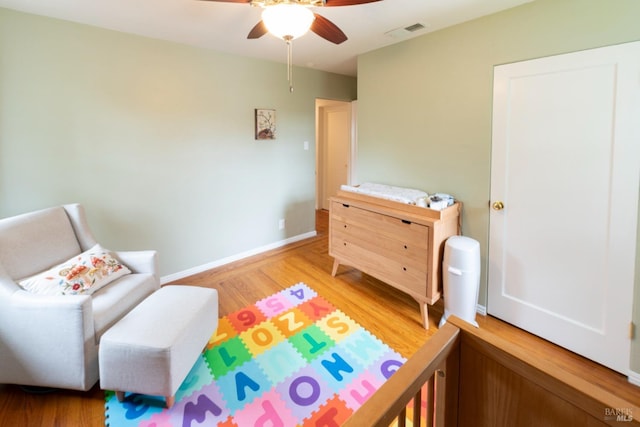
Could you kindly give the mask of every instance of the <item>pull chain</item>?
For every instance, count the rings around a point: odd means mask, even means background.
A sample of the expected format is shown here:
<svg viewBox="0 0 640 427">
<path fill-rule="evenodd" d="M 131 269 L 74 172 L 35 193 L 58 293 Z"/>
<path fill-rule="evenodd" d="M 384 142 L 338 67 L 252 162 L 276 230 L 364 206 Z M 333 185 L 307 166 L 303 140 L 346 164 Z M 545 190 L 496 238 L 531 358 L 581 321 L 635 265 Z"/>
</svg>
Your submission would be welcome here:
<svg viewBox="0 0 640 427">
<path fill-rule="evenodd" d="M 285 39 L 287 46 L 287 77 L 289 84 L 289 91 L 292 92 L 294 91 L 293 84 L 293 71 L 292 66 L 293 68 L 292 49 L 292 42 L 293 38 L 289 36 L 286 36 Z"/>
</svg>

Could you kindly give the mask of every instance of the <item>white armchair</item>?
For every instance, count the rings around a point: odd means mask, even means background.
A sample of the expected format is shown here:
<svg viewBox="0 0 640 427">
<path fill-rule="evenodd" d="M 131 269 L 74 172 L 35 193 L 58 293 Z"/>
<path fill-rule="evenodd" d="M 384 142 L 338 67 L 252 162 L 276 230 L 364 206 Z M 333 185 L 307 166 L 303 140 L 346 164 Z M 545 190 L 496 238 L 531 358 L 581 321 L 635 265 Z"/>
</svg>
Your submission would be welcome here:
<svg viewBox="0 0 640 427">
<path fill-rule="evenodd" d="M 72 204 L 37 211 L 0 220 L 0 383 L 84 390 L 90 389 L 98 380 L 98 346 L 101 335 L 140 302 L 160 287 L 156 251 L 113 252 L 118 260 L 131 270 L 132 274 L 122 276 L 90 295 L 42 295 L 28 292 L 19 285 L 19 281 L 48 269 L 92 248 L 97 243 L 88 226 L 84 210 L 80 204 Z"/>
</svg>

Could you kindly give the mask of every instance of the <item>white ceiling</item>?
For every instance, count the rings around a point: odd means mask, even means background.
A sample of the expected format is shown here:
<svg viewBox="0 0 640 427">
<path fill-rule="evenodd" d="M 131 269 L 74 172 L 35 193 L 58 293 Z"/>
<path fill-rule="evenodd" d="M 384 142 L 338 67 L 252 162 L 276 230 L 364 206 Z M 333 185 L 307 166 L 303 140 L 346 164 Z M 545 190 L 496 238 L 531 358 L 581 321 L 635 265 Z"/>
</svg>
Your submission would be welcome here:
<svg viewBox="0 0 640 427">
<path fill-rule="evenodd" d="M 77 22 L 99 27 L 245 56 L 286 63 L 286 48 L 284 42 L 270 35 L 254 40 L 246 40 L 247 34 L 261 18 L 261 9 L 244 4 L 190 0 L 0 0 L 0 7 Z M 367 4 L 354 6 L 314 8 L 315 12 L 330 20 L 343 30 L 349 39 L 340 45 L 335 45 L 311 33 L 293 41 L 293 59 L 295 65 L 348 75 L 355 76 L 357 55 L 450 26 L 526 3 L 533 0 L 385 0 Z M 384 34 L 416 23 L 422 23 L 426 28 L 399 38 Z"/>
</svg>

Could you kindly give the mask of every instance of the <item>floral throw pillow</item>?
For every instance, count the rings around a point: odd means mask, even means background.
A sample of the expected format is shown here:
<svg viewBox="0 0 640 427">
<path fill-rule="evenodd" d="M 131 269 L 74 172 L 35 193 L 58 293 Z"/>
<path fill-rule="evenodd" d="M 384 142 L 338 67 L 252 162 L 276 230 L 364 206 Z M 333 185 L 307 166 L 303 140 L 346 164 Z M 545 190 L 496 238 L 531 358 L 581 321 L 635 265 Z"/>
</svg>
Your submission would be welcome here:
<svg viewBox="0 0 640 427">
<path fill-rule="evenodd" d="M 85 294 L 89 295 L 120 277 L 131 272 L 128 268 L 117 260 L 111 252 L 97 244 L 89 250 L 78 255 L 63 263 L 37 275 L 22 280 L 18 283 L 26 290 L 33 293 L 44 295 L 74 295 Z"/>
</svg>

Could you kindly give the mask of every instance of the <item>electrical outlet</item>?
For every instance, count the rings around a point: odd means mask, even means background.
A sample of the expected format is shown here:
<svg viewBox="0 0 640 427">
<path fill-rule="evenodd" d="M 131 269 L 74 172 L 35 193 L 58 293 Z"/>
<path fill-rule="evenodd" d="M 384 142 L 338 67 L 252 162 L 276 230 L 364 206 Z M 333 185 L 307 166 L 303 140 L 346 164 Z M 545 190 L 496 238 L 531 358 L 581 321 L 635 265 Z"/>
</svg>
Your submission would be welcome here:
<svg viewBox="0 0 640 427">
<path fill-rule="evenodd" d="M 280 219 L 279 222 L 279 229 L 282 230 L 285 228 L 285 219 Z"/>
<path fill-rule="evenodd" d="M 305 141 L 304 140 L 303 145 L 304 150 L 309 150 L 309 141 Z"/>
</svg>

